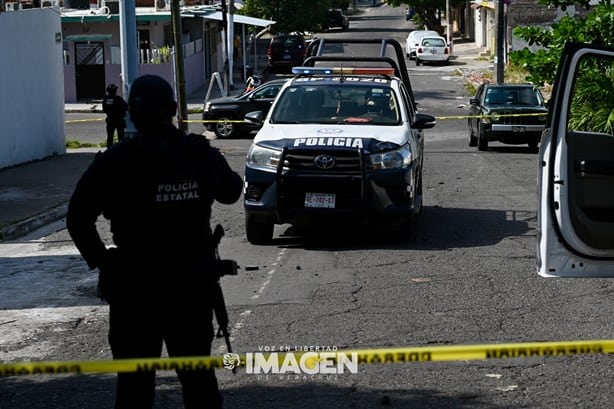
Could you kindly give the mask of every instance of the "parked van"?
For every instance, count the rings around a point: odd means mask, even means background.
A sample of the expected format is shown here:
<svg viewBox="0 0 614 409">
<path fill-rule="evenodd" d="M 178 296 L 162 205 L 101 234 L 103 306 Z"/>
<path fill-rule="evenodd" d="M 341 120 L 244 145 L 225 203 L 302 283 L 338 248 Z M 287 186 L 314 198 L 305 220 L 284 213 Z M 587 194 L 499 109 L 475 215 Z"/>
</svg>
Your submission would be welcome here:
<svg viewBox="0 0 614 409">
<path fill-rule="evenodd" d="M 274 36 L 271 40 L 267 50 L 268 64 L 269 69 L 273 72 L 289 72 L 292 67 L 295 66 L 301 65 L 305 57 L 306 47 L 306 43 L 304 37 L 298 34 L 279 34 Z"/>
</svg>

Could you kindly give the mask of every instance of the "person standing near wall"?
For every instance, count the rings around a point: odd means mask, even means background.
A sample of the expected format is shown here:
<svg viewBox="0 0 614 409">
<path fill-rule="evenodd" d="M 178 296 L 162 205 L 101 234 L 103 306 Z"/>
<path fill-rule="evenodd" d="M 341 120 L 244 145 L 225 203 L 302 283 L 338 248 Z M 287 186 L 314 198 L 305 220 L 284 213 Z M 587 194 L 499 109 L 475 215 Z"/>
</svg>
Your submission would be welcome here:
<svg viewBox="0 0 614 409">
<path fill-rule="evenodd" d="M 118 87 L 114 84 L 109 84 L 106 89 L 106 95 L 103 104 L 103 111 L 106 115 L 107 148 L 109 148 L 113 145 L 114 139 L 114 134 L 117 130 L 118 142 L 121 142 L 124 138 L 126 125 L 125 116 L 128 109 L 127 104 L 123 98 L 117 94 Z"/>
</svg>

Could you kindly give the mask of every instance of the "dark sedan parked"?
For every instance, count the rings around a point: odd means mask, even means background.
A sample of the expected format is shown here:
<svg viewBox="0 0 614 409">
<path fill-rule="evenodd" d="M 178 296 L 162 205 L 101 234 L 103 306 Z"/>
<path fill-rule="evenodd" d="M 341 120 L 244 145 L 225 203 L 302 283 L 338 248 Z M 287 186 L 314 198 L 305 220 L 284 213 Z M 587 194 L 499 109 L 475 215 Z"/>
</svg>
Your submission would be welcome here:
<svg viewBox="0 0 614 409">
<path fill-rule="evenodd" d="M 262 111 L 266 116 L 272 103 L 286 79 L 275 79 L 261 85 L 253 90 L 239 96 L 223 97 L 210 100 L 205 103 L 202 117 L 204 121 L 215 121 L 213 122 L 205 122 L 207 129 L 214 132 L 218 138 L 229 138 L 238 136 L 239 134 L 253 131 L 259 128 L 256 124 L 249 122 L 242 122 L 245 114 L 254 111 Z"/>
<path fill-rule="evenodd" d="M 497 141 L 507 144 L 528 144 L 531 149 L 537 149 L 545 124 L 548 111 L 543 96 L 537 87 L 531 84 L 484 84 L 479 86 L 475 97 L 470 98 L 470 116 L 468 120 L 469 138 L 469 146 L 477 146 L 480 151 L 487 150 L 489 141 Z"/>
</svg>

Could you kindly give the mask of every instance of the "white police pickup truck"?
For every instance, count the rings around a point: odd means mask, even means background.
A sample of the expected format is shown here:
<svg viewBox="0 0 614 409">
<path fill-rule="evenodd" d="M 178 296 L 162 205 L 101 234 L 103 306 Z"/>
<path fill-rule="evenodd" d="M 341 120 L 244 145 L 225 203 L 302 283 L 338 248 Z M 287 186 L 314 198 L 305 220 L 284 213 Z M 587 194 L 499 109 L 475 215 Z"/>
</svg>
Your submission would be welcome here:
<svg viewBox="0 0 614 409">
<path fill-rule="evenodd" d="M 538 244 L 537 267 L 539 275 L 547 277 L 614 277 L 614 49 L 580 44 L 568 43 L 563 51 L 549 106 L 550 111 L 540 145 L 538 179 Z"/>
<path fill-rule="evenodd" d="M 424 142 L 422 130 L 436 125 L 434 116 L 417 113 L 405 64 L 400 67 L 389 57 L 351 57 L 352 67 L 345 57 L 324 57 L 316 53 L 306 59 L 304 66 L 292 69 L 295 76 L 283 86 L 265 119 L 259 111 L 247 114 L 246 119 L 263 124 L 248 152 L 245 170 L 244 204 L 246 219 L 246 235 L 250 243 L 261 244 L 271 241 L 275 224 L 284 224 L 316 226 L 321 223 L 378 224 L 407 231 L 413 218 L 420 213 L 422 205 L 422 171 Z M 382 48 L 391 45 L 404 62 L 401 46 L 395 40 L 382 40 Z"/>
</svg>

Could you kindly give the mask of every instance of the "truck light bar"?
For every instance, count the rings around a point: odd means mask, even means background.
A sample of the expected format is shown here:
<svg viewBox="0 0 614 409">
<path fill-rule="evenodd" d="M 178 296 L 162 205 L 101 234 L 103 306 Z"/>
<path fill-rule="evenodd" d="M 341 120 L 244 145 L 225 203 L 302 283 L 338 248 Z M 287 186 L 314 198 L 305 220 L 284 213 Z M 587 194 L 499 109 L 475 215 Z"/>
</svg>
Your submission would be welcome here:
<svg viewBox="0 0 614 409">
<path fill-rule="evenodd" d="M 387 75 L 389 76 L 394 75 L 394 68 L 361 67 L 300 67 L 292 67 L 292 74 L 301 74 L 314 75 L 312 74 L 329 75 L 339 74 L 348 75 Z"/>
</svg>

